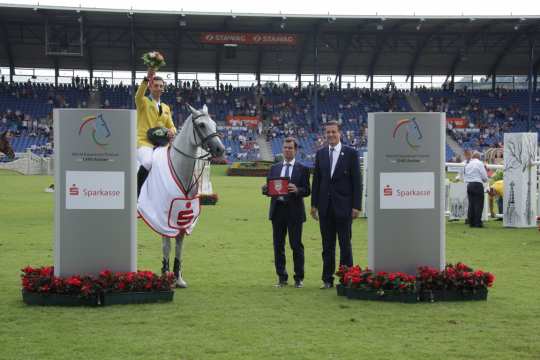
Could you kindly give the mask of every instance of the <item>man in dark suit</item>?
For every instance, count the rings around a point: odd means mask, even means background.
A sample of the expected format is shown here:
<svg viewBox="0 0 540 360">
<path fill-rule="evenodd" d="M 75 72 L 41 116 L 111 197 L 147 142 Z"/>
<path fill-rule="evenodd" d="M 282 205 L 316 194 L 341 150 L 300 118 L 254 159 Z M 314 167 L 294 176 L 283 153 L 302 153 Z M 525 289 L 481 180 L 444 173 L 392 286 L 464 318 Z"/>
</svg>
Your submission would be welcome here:
<svg viewBox="0 0 540 360">
<path fill-rule="evenodd" d="M 353 266 L 351 239 L 352 220 L 358 217 L 361 205 L 361 179 L 359 162 L 356 150 L 340 143 L 341 133 L 339 124 L 334 121 L 330 121 L 325 124 L 325 133 L 328 144 L 316 153 L 311 202 L 311 215 L 316 220 L 320 220 L 320 230 L 322 238 L 322 255 L 323 261 L 322 284 L 321 289 L 333 288 L 333 277 L 335 270 L 335 260 L 336 234 L 339 240 L 340 254 L 340 265 Z"/>
<path fill-rule="evenodd" d="M 288 285 L 288 274 L 286 270 L 285 243 L 285 238 L 288 231 L 290 244 L 293 253 L 295 288 L 302 288 L 304 275 L 304 249 L 301 238 L 303 224 L 306 220 L 306 216 L 303 197 L 310 196 L 309 169 L 294 160 L 298 146 L 295 138 L 285 138 L 283 145 L 283 161 L 275 164 L 271 167 L 267 179 L 289 177 L 288 196 L 272 197 L 269 212 L 269 218 L 272 222 L 275 265 L 276 272 L 278 276 L 278 282 L 275 286 L 280 288 Z M 266 184 L 263 188 L 263 193 L 267 194 Z"/>
</svg>

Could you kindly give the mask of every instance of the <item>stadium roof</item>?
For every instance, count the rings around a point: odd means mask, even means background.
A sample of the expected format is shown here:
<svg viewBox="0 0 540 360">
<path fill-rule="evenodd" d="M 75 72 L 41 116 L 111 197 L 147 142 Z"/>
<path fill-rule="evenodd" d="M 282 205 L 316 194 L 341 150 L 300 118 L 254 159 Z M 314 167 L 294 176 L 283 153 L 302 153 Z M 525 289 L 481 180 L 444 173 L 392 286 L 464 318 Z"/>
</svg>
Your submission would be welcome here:
<svg viewBox="0 0 540 360">
<path fill-rule="evenodd" d="M 0 66 L 90 69 L 146 70 L 140 59 L 142 53 L 155 49 L 163 51 L 168 65 L 162 71 L 190 72 L 312 74 L 316 72 L 321 74 L 406 75 L 482 75 L 501 74 L 528 75 L 530 43 L 540 38 L 540 16 L 521 17 L 495 16 L 462 17 L 458 16 L 343 16 L 283 15 L 114 10 L 104 9 L 0 5 Z M 217 32 L 291 34 L 296 36 L 294 45 L 238 45 L 233 48 L 220 45 L 201 43 L 201 33 Z M 62 32 L 67 33 L 65 43 L 74 49 L 81 38 L 82 56 L 46 55 L 46 47 L 52 42 L 52 37 Z M 540 50 L 534 57 L 535 74 L 540 66 Z M 315 42 L 317 46 L 317 61 L 315 61 Z"/>
</svg>

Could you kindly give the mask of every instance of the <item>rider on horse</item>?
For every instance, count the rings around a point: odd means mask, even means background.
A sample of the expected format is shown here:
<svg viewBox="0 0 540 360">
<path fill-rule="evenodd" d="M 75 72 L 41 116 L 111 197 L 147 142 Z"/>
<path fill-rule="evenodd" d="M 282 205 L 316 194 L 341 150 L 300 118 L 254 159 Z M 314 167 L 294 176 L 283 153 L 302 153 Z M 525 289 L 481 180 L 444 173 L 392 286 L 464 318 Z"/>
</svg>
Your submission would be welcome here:
<svg viewBox="0 0 540 360">
<path fill-rule="evenodd" d="M 160 137 L 163 128 L 167 129 L 166 138 L 172 138 L 176 132 L 169 106 L 161 101 L 161 95 L 164 89 L 164 82 L 162 78 L 155 75 L 154 70 L 149 69 L 147 75 L 141 83 L 136 93 L 135 98 L 137 113 L 137 159 L 140 165 L 137 176 L 138 188 L 138 195 L 152 165 L 152 157 L 154 146 L 158 145 L 162 146 L 167 144 L 166 140 L 164 145 L 160 140 L 163 136 Z M 150 87 L 150 97 L 145 96 L 146 90 Z"/>
</svg>

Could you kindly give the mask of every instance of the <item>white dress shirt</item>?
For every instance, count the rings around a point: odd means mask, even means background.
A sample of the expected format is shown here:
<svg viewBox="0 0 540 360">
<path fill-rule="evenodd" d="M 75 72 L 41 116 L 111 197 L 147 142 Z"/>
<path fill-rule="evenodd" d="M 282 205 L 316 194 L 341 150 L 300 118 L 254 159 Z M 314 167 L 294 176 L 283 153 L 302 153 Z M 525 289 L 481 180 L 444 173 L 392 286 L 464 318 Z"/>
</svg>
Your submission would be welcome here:
<svg viewBox="0 0 540 360">
<path fill-rule="evenodd" d="M 337 161 L 341 153 L 341 150 L 342 146 L 340 141 L 338 144 L 333 147 L 334 149 L 333 153 L 332 154 L 332 164 L 330 164 L 331 166 L 331 176 L 332 178 L 336 165 Z M 329 145 L 328 147 L 328 151 L 329 157 L 331 152 L 330 150 L 332 146 Z"/>
<path fill-rule="evenodd" d="M 161 102 L 161 100 L 156 101 L 152 96 L 150 96 L 150 100 L 151 98 L 153 102 L 156 103 L 156 106 L 159 113 L 159 109 Z"/>
<path fill-rule="evenodd" d="M 488 179 L 486 170 L 484 164 L 479 160 L 474 158 L 469 161 L 469 163 L 465 165 L 464 172 L 464 177 L 463 179 L 465 183 L 469 183 L 476 182 L 482 183 L 487 182 Z"/>
<path fill-rule="evenodd" d="M 286 171 L 287 169 L 286 164 L 289 163 L 290 164 L 289 171 L 289 176 L 292 177 L 293 168 L 295 163 L 295 159 L 293 159 L 289 162 L 288 162 L 285 160 L 283 161 L 283 165 L 280 176 L 283 177 L 287 176 L 286 175 Z"/>
</svg>

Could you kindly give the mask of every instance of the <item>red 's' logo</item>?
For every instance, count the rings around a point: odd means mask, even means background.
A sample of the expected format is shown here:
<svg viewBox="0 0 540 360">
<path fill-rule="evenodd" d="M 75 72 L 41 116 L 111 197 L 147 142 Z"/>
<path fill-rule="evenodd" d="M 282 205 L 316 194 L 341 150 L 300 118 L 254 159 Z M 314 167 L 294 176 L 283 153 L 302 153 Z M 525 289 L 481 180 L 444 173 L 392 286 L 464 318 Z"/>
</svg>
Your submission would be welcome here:
<svg viewBox="0 0 540 360">
<path fill-rule="evenodd" d="M 191 207 L 191 202 L 187 202 L 185 205 L 186 209 L 189 209 L 187 210 L 181 210 L 178 212 L 177 223 L 178 227 L 183 227 L 189 225 L 192 220 L 194 216 L 193 208 L 192 210 Z"/>
<path fill-rule="evenodd" d="M 69 195 L 74 196 L 78 196 L 79 194 L 79 188 L 75 185 L 77 184 L 73 184 L 69 189 Z"/>
<path fill-rule="evenodd" d="M 392 196 L 393 192 L 393 189 L 388 185 L 386 185 L 383 191 L 383 195 L 386 196 Z"/>
</svg>

